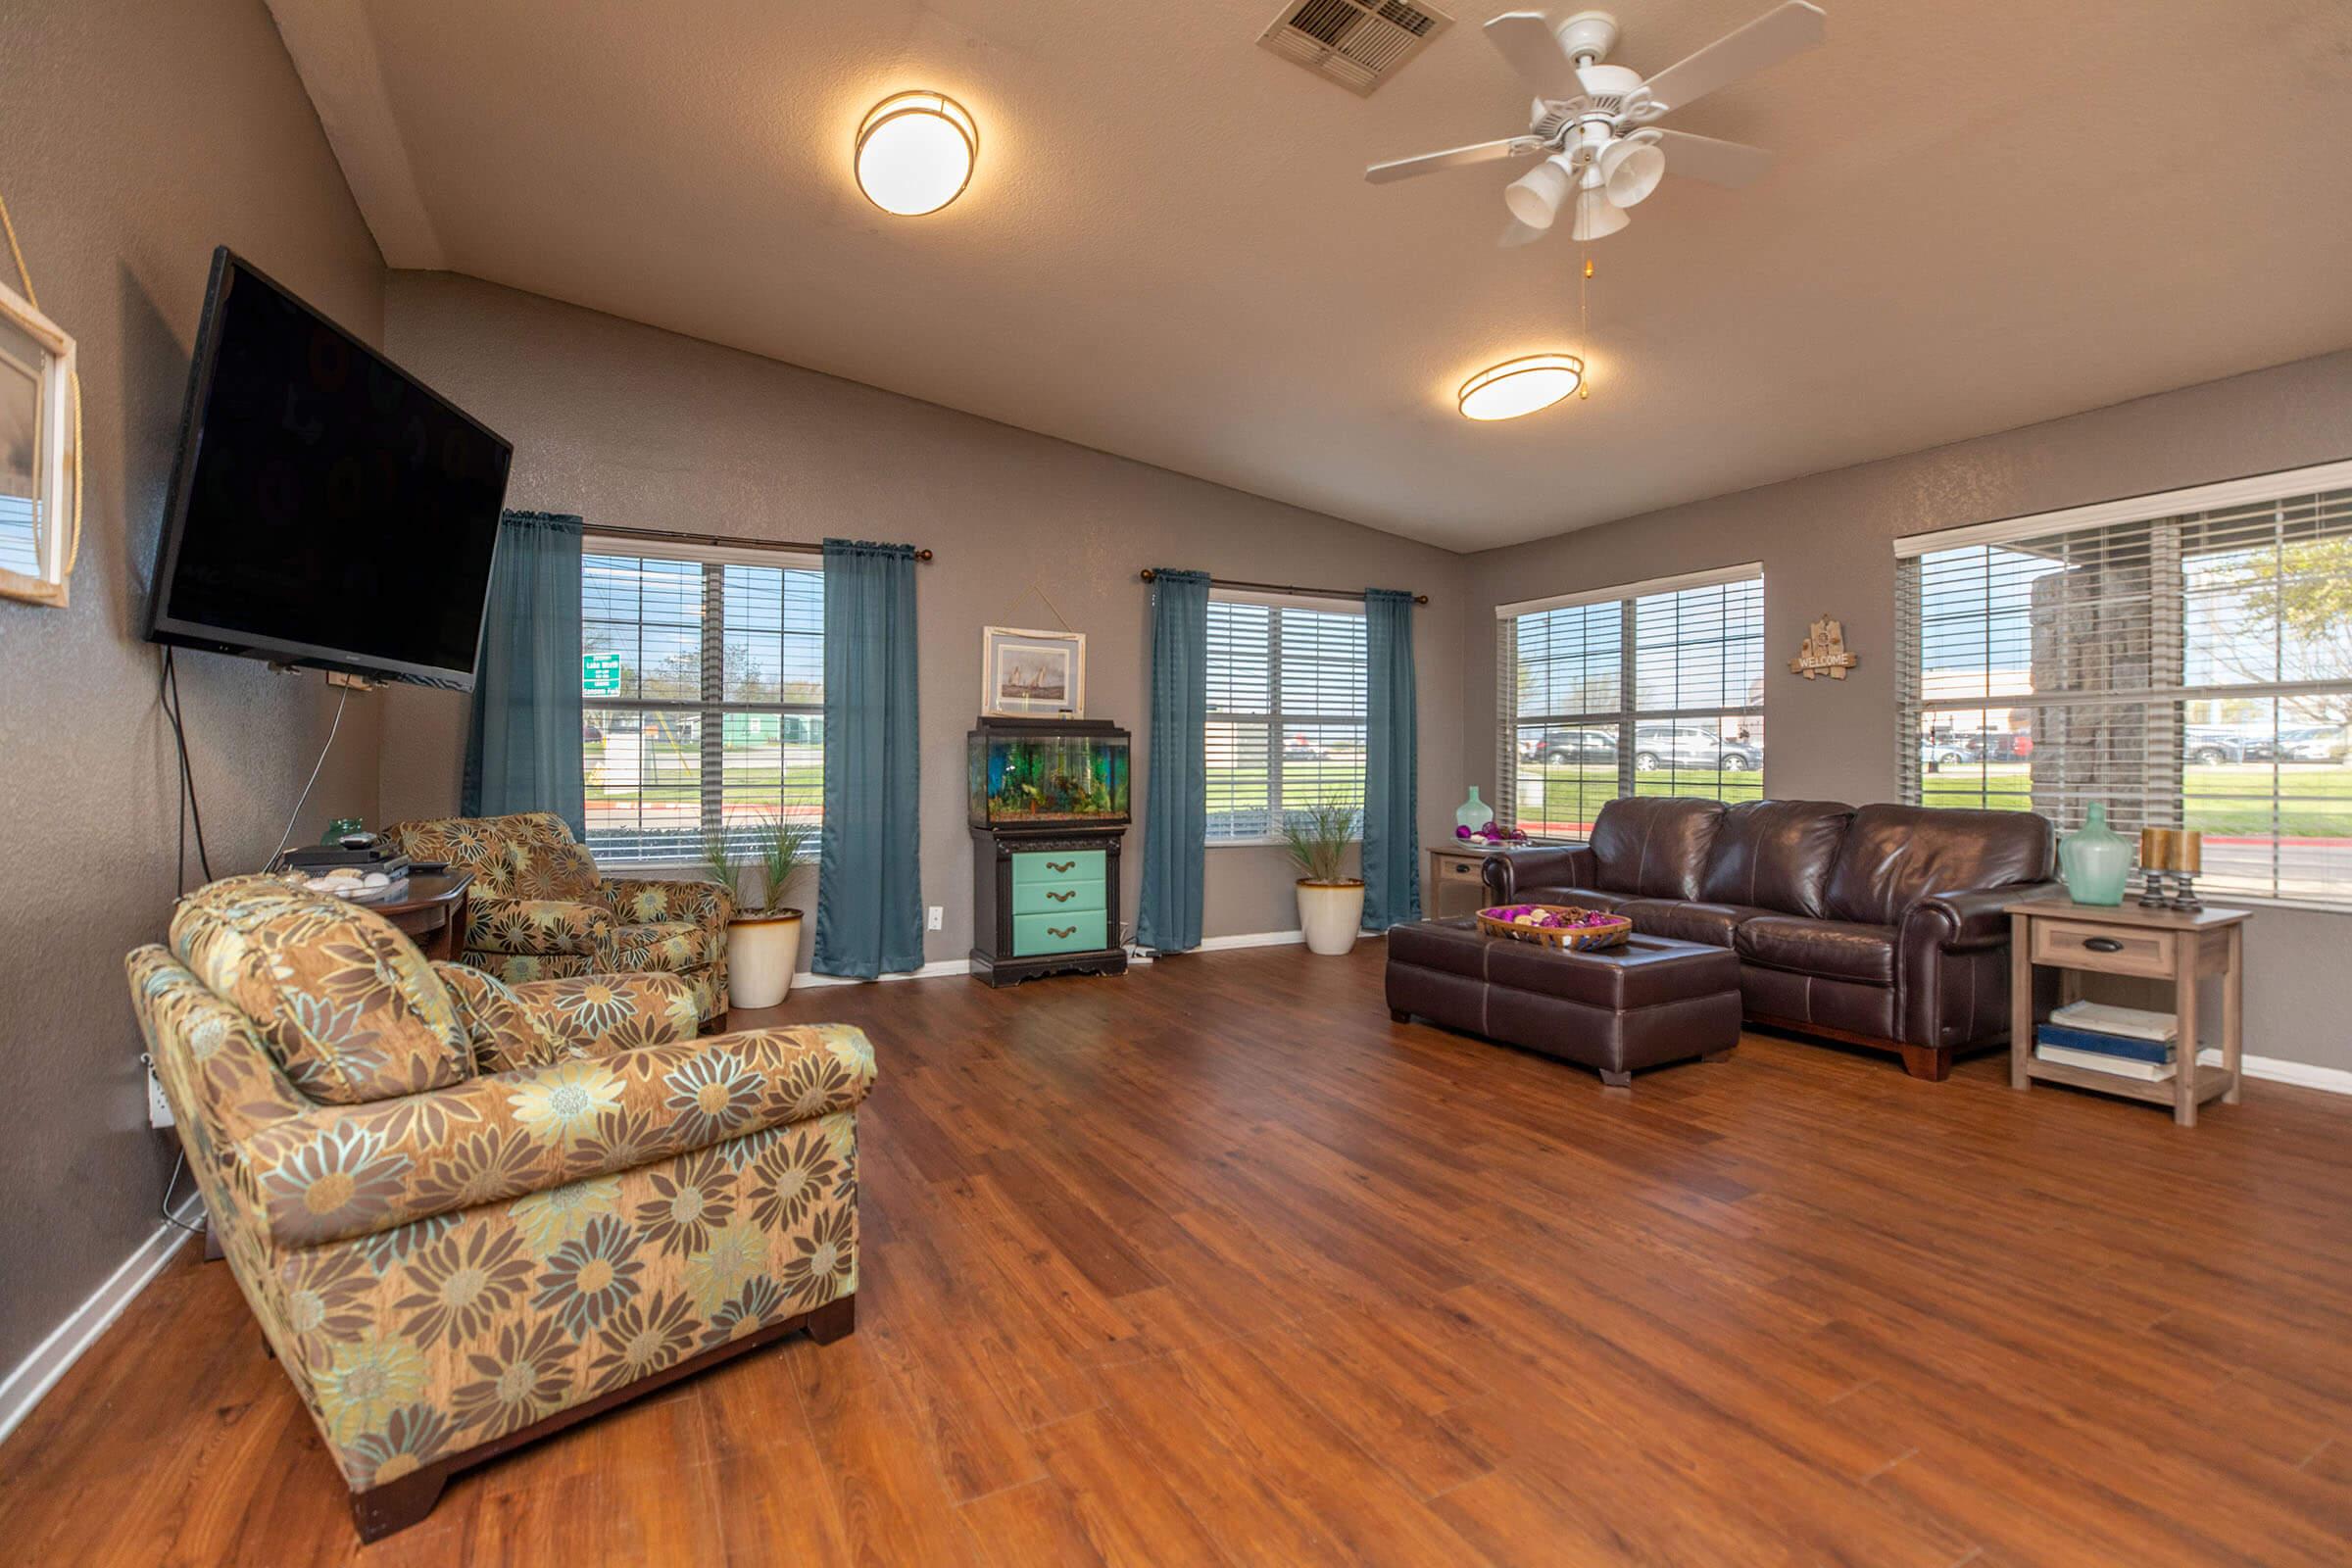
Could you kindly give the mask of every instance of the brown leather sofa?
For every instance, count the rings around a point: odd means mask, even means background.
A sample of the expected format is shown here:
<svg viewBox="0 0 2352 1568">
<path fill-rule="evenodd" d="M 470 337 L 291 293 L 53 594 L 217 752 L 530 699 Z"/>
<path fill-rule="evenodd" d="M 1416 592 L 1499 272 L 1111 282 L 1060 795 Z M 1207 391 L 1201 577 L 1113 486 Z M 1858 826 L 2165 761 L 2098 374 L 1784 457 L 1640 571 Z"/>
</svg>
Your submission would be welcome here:
<svg viewBox="0 0 2352 1568">
<path fill-rule="evenodd" d="M 1576 904 L 1623 912 L 1639 932 L 1731 949 L 1737 954 L 1745 1021 L 1897 1053 L 1915 1077 L 1942 1080 L 1956 1056 L 2008 1043 L 2009 921 L 2001 906 L 2049 883 L 2056 860 L 2049 821 L 2034 813 L 1802 801 L 1762 801 L 1730 806 L 1694 798 L 1619 799 L 1603 807 L 1588 843 L 1500 852 L 1484 860 L 1484 875 L 1493 902 Z"/>
</svg>

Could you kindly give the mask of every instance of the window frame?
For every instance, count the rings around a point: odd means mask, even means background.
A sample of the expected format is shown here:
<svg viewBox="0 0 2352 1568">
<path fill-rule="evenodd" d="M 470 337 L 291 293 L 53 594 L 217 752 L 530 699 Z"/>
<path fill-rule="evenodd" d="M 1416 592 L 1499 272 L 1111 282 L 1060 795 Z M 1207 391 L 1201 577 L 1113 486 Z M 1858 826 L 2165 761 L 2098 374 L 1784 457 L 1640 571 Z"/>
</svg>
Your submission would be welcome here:
<svg viewBox="0 0 2352 1568">
<path fill-rule="evenodd" d="M 2352 670 L 2342 678 L 2194 682 L 2187 673 L 2193 661 L 2189 559 L 2182 545 L 2222 514 L 2352 489 L 2352 459 L 1898 537 L 1895 541 L 1897 652 L 1896 759 L 1899 798 L 1908 805 L 1927 805 L 1922 751 L 1923 720 L 1936 711 L 1971 712 L 1998 707 L 2060 710 L 2100 708 L 2130 710 L 2150 735 L 2162 730 L 2162 740 L 2142 744 L 2138 784 L 2103 788 L 2094 782 L 2070 793 L 2082 801 L 2132 796 L 2155 826 L 2183 826 L 2200 800 L 2222 799 L 2189 789 L 2186 731 L 2199 726 L 2185 716 L 2187 704 L 2214 700 L 2269 702 L 2274 707 L 2297 697 L 2352 695 Z M 1926 696 L 1926 559 L 1931 556 L 2072 535 L 2091 542 L 2111 531 L 2146 528 L 2152 576 L 2147 593 L 2151 667 L 2147 685 L 2075 693 L 2006 693 L 1934 698 Z M 2225 903 L 2352 915 L 2352 881 L 2338 900 L 2250 891 L 2221 882 L 2208 850 L 2205 891 Z M 2281 762 L 2273 759 L 2269 799 L 2274 820 L 2293 798 L 2283 792 Z M 2282 880 L 2278 848 L 2297 840 L 2280 833 L 2273 839 L 2270 880 L 2275 891 Z M 1988 633 L 1997 613 L 1988 601 L 1984 617 Z M 2023 784 L 2031 809 L 2036 809 L 2030 776 Z M 2076 825 L 2060 819 L 2061 833 Z"/>
<path fill-rule="evenodd" d="M 1640 776 L 1636 766 L 1640 731 L 1694 723 L 1720 723 L 1725 718 L 1753 717 L 1761 726 L 1766 710 L 1763 610 L 1766 576 L 1762 562 L 1744 563 L 1495 606 L 1496 733 L 1496 798 L 1493 805 L 1496 823 L 1506 829 L 1516 827 L 1519 817 L 1520 729 L 1616 729 L 1615 800 L 1635 797 Z M 1705 707 L 1644 709 L 1640 706 L 1640 604 L 1644 599 L 1752 581 L 1758 590 L 1758 685 L 1755 703 Z M 1614 603 L 1619 611 L 1617 705 L 1612 709 L 1522 715 L 1518 710 L 1518 624 L 1524 616 Z M 1755 782 L 1764 790 L 1765 746 L 1756 745 Z M 1569 837 L 1530 834 L 1532 843 L 1581 843 Z M 1728 776 L 1719 766 L 1717 780 Z"/>
<path fill-rule="evenodd" d="M 824 704 L 821 695 L 816 702 L 749 702 L 724 699 L 726 631 L 724 567 L 731 565 L 814 574 L 822 581 L 822 557 L 787 556 L 775 551 L 598 533 L 590 526 L 583 535 L 583 557 L 685 562 L 723 569 L 704 572 L 698 659 L 700 692 L 695 699 L 646 697 L 642 694 L 602 704 L 605 708 L 696 715 L 697 725 L 698 824 L 695 855 L 687 859 L 626 858 L 590 847 L 602 868 L 639 872 L 702 868 L 700 842 L 714 821 L 725 824 L 725 716 L 734 713 L 772 713 L 779 717 L 813 716 L 822 726 Z M 821 781 L 814 818 L 794 818 L 822 826 Z M 585 783 L 587 764 L 584 737 L 580 763 Z M 779 810 L 782 807 L 782 760 L 779 756 Z M 583 710 L 598 706 L 583 693 Z M 586 653 L 586 620 L 583 615 L 582 654 Z M 779 748 L 786 745 L 779 725 Z"/>
<path fill-rule="evenodd" d="M 1214 806 L 1205 844 L 1208 849 L 1283 847 L 1287 842 L 1275 828 L 1283 811 L 1284 732 L 1296 728 L 1354 729 L 1362 736 L 1368 768 L 1369 668 L 1368 645 L 1363 665 L 1362 710 L 1356 714 L 1294 711 L 1283 708 L 1282 618 L 1285 610 L 1352 616 L 1362 622 L 1366 612 L 1362 600 L 1220 588 L 1211 585 L 1209 604 L 1256 605 L 1269 609 L 1267 685 L 1270 712 L 1214 708 L 1215 681 L 1212 676 L 1204 706 L 1204 727 L 1221 723 L 1238 727 L 1263 725 L 1267 739 L 1266 816 L 1270 831 L 1250 837 L 1219 837 L 1214 830 Z M 1361 782 L 1352 803 L 1362 808 Z"/>
</svg>

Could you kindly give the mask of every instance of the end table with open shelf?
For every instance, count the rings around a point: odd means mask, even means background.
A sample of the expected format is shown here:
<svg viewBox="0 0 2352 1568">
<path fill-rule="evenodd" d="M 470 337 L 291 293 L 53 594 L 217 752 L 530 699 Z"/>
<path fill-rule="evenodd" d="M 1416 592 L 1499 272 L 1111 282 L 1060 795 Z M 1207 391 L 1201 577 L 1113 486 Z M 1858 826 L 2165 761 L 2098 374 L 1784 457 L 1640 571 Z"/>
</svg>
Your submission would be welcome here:
<svg viewBox="0 0 2352 1568">
<path fill-rule="evenodd" d="M 2081 905 L 2060 897 L 2025 900 L 2003 906 L 2011 921 L 2011 1086 L 2023 1091 L 2035 1081 L 2057 1083 L 2170 1106 L 2179 1125 L 2194 1126 L 2202 1102 L 2239 1102 L 2243 1037 L 2243 930 L 2250 911 L 2226 908 L 2187 910 Z M 2121 975 L 2171 984 L 2177 1024 L 2176 1068 L 2171 1080 L 2149 1082 L 2041 1059 L 2034 1054 L 2034 969 L 2036 964 L 2060 969 L 2069 1001 L 2079 994 L 2081 973 Z M 2200 1067 L 2197 1021 L 2201 989 L 2209 978 L 2221 985 L 2221 1065 Z"/>
</svg>

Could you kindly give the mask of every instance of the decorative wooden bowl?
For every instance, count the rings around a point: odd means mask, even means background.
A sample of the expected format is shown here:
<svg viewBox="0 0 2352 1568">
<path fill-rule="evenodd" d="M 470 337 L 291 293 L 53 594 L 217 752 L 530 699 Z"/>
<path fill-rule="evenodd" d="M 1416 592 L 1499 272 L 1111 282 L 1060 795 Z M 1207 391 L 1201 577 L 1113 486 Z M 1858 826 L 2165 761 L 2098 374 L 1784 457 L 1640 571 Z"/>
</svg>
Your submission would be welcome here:
<svg viewBox="0 0 2352 1568">
<path fill-rule="evenodd" d="M 1633 931 L 1631 919 L 1578 906 L 1540 905 L 1514 905 L 1488 908 L 1478 911 L 1479 926 L 1489 935 L 1569 951 L 1595 951 L 1622 945 Z M 1570 921 L 1597 916 L 1600 923 L 1550 926 L 1523 922 L 1517 916 L 1523 912 L 1554 915 Z"/>
</svg>

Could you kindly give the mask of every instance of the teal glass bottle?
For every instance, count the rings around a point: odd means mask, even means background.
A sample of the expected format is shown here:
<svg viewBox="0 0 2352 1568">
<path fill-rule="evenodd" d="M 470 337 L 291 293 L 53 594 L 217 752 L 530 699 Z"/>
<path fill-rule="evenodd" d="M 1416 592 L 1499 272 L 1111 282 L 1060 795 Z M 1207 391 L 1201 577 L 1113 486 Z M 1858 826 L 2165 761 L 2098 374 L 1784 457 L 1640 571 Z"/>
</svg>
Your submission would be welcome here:
<svg viewBox="0 0 2352 1568">
<path fill-rule="evenodd" d="M 2084 827 L 2063 841 L 2060 852 L 2061 867 L 2070 896 L 2078 904 L 2092 906 L 2120 906 L 2130 873 L 2132 855 L 2132 844 L 2109 827 L 2103 803 L 2094 802 L 2089 805 Z"/>
<path fill-rule="evenodd" d="M 1468 797 L 1456 813 L 1457 825 L 1477 831 L 1494 819 L 1492 809 L 1482 801 L 1478 785 L 1469 787 Z"/>
</svg>

